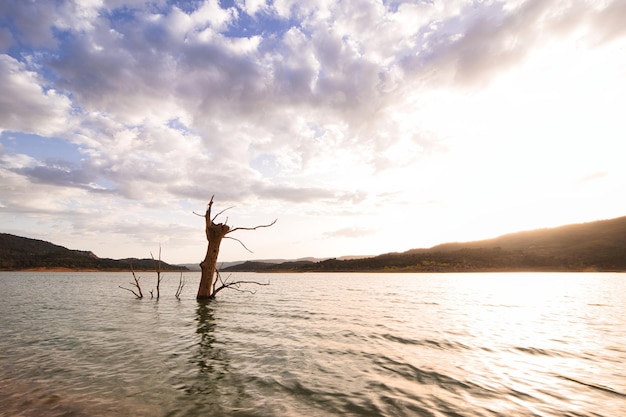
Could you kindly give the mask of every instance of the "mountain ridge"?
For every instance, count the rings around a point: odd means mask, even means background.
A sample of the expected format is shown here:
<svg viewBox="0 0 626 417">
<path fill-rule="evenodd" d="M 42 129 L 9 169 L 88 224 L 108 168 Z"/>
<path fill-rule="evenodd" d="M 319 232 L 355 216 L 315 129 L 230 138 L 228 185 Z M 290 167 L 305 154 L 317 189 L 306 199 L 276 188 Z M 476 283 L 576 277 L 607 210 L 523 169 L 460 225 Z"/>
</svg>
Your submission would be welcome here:
<svg viewBox="0 0 626 417">
<path fill-rule="evenodd" d="M 291 260 L 279 259 L 232 262 L 224 262 L 222 271 L 235 272 L 468 272 L 491 271 L 626 271 L 626 216 L 619 218 L 509 233 L 494 238 L 467 242 L 448 242 L 428 248 L 418 248 L 372 256 L 345 256 L 338 258 L 318 258 L 308 257 Z M 41 240 L 0 233 L 0 270 L 21 270 L 54 269 L 110 271 L 119 270 L 147 270 L 155 270 L 155 260 L 130 258 L 117 260 L 97 257 L 92 251 L 73 250 Z M 175 265 L 161 262 L 161 270 L 188 270 L 191 264 Z"/>
<path fill-rule="evenodd" d="M 108 258 L 100 258 L 91 251 L 69 249 L 46 241 L 18 236 L 6 233 L 0 233 L 0 270 L 83 270 L 106 271 L 155 270 L 159 261 L 148 259 L 128 258 L 116 260 Z M 160 261 L 160 267 L 161 271 L 183 271 L 187 268 Z"/>
<path fill-rule="evenodd" d="M 350 272 L 473 272 L 496 271 L 626 271 L 626 216 L 613 219 L 567 225 L 551 228 L 537 229 L 506 234 L 495 238 L 477 241 L 445 243 L 428 248 L 411 249 L 404 252 L 393 252 L 365 258 L 342 260 L 334 258 L 318 262 L 300 263 L 288 262 L 277 264 L 261 264 L 249 262 L 227 268 L 223 271 L 258 272 Z"/>
</svg>

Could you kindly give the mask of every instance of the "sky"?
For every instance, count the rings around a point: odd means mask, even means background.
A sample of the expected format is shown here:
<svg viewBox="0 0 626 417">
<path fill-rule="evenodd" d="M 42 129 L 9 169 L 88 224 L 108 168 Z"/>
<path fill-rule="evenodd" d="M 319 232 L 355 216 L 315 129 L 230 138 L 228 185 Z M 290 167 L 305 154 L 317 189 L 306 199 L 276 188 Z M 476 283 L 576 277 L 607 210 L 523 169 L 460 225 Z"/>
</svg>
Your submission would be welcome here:
<svg viewBox="0 0 626 417">
<path fill-rule="evenodd" d="M 214 194 L 214 212 L 228 209 L 216 220 L 234 227 L 252 227 L 278 220 L 272 227 L 233 233 L 250 251 L 235 240 L 222 241 L 220 261 L 378 254 L 433 246 L 445 242 L 485 239 L 512 232 L 626 216 L 626 24 L 626 3 L 622 0 L 513 0 L 509 1 L 451 0 L 222 0 L 190 1 L 152 0 L 3 0 L 0 4 L 0 232 L 44 240 L 73 249 L 90 250 L 102 258 L 148 257 L 161 247 L 164 261 L 193 264 L 205 258 L 206 242 L 203 213 Z"/>
</svg>

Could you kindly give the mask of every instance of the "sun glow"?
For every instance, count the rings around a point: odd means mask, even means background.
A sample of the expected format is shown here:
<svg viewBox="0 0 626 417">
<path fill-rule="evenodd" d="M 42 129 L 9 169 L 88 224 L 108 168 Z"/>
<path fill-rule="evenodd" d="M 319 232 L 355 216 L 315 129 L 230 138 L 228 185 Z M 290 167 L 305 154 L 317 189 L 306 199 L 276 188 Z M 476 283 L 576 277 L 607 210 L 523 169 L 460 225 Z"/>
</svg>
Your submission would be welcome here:
<svg viewBox="0 0 626 417">
<path fill-rule="evenodd" d="M 462 218 L 455 231 L 460 241 L 520 230 L 591 220 L 598 215 L 598 201 L 615 201 L 616 210 L 600 209 L 608 217 L 621 215 L 624 199 L 610 191 L 626 177 L 626 172 L 618 154 L 605 152 L 623 140 L 623 122 L 619 112 L 626 94 L 621 67 L 609 64 L 621 46 L 612 44 L 592 52 L 580 45 L 580 40 L 573 39 L 565 44 L 550 45 L 532 54 L 523 65 L 508 72 L 496 79 L 484 90 L 470 90 L 463 96 L 441 89 L 422 94 L 416 101 L 420 119 L 419 124 L 424 131 L 436 131 L 447 149 L 439 159 L 440 168 L 416 166 L 414 172 L 423 182 L 434 181 L 438 190 L 429 189 L 429 194 L 444 205 L 438 205 L 440 219 L 445 212 L 451 222 L 456 217 Z M 452 214 L 459 210 L 465 214 Z"/>
</svg>

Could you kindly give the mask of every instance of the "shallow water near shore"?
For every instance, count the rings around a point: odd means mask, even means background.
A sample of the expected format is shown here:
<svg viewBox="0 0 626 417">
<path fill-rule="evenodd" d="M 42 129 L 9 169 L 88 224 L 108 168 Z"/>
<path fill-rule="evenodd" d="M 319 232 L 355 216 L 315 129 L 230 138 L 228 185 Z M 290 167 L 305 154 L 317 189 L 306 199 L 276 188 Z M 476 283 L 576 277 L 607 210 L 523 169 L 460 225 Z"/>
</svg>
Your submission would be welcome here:
<svg viewBox="0 0 626 417">
<path fill-rule="evenodd" d="M 126 286 L 131 277 L 128 273 L 46 273 L 0 272 L 0 416 L 427 416 L 619 416 L 626 408 L 626 274 L 610 273 L 568 274 L 543 273 L 431 274 L 237 274 L 237 278 L 271 283 L 267 286 L 253 286 L 254 294 L 223 290 L 215 301 L 199 304 L 195 299 L 199 275 L 185 272 L 187 283 L 179 301 L 174 297 L 180 274 L 166 272 L 160 300 L 151 300 L 148 291 L 155 286 L 153 273 L 140 273 L 146 298 L 139 300 L 117 286 Z"/>
</svg>

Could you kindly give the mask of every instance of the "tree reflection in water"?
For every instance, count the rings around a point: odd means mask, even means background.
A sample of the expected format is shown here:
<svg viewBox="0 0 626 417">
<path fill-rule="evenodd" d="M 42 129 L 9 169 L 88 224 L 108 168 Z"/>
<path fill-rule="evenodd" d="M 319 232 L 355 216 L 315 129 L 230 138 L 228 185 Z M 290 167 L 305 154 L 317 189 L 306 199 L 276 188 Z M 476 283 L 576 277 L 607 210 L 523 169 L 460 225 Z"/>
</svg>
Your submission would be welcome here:
<svg viewBox="0 0 626 417">
<path fill-rule="evenodd" d="M 214 344 L 216 340 L 214 333 L 216 326 L 213 309 L 209 302 L 198 302 L 198 306 L 196 311 L 197 317 L 197 328 L 196 332 L 200 337 L 198 344 L 198 350 L 196 354 L 192 359 L 199 368 L 199 375 L 209 375 L 213 378 L 219 377 L 225 369 L 226 365 L 224 361 L 224 352 L 220 349 L 215 348 Z"/>
<path fill-rule="evenodd" d="M 191 372 L 184 376 L 183 388 L 186 398 L 180 402 L 190 405 L 182 410 L 178 410 L 183 415 L 196 415 L 205 414 L 213 416 L 228 415 L 248 415 L 251 409 L 244 406 L 247 397 L 242 379 L 231 368 L 229 352 L 216 340 L 216 329 L 218 324 L 214 314 L 214 301 L 199 301 L 196 311 L 197 328 L 196 332 L 198 336 L 196 346 L 190 360 L 192 367 Z"/>
<path fill-rule="evenodd" d="M 197 373 L 192 379 L 193 383 L 186 388 L 186 392 L 193 395 L 200 394 L 212 394 L 204 399 L 207 401 L 219 402 L 219 383 L 221 379 L 224 379 L 228 372 L 228 365 L 227 356 L 225 350 L 215 346 L 216 342 L 215 331 L 217 325 L 215 320 L 213 308 L 210 301 L 199 302 L 196 311 L 197 328 L 196 332 L 199 337 L 197 340 L 197 347 L 194 354 L 191 357 L 191 361 L 196 367 Z"/>
</svg>

